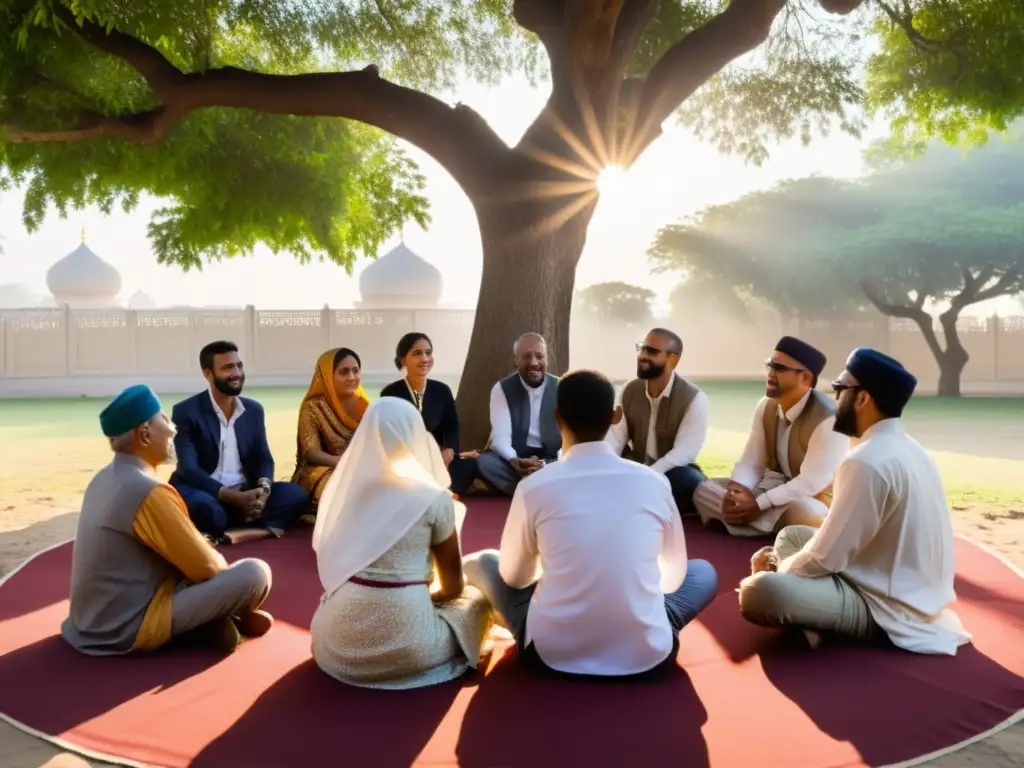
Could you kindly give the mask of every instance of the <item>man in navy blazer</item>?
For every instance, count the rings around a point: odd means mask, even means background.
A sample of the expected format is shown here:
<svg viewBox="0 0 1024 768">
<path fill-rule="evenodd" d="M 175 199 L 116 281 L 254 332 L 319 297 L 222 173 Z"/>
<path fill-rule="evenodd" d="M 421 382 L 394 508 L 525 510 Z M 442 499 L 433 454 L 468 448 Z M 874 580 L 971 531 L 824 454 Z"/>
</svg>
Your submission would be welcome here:
<svg viewBox="0 0 1024 768">
<path fill-rule="evenodd" d="M 239 396 L 245 383 L 244 367 L 235 344 L 229 341 L 217 341 L 207 345 L 200 351 L 200 366 L 210 388 L 174 405 L 171 418 L 177 428 L 175 443 L 177 466 L 169 481 L 180 493 L 197 528 L 218 542 L 224 541 L 226 529 L 246 525 L 262 526 L 278 537 L 310 509 L 309 496 L 300 486 L 289 482 L 274 482 L 274 462 L 267 439 L 264 410 L 257 401 Z"/>
</svg>

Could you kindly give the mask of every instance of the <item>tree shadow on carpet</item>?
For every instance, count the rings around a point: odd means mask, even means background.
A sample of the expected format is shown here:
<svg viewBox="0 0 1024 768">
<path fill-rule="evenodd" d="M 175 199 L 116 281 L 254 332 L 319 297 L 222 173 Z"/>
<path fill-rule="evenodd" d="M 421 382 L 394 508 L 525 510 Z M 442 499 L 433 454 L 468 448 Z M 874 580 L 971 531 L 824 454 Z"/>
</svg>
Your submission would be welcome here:
<svg viewBox="0 0 1024 768">
<path fill-rule="evenodd" d="M 955 657 L 916 654 L 892 648 L 865 648 L 850 644 L 831 644 L 811 653 L 780 633 L 761 653 L 763 672 L 775 687 L 800 708 L 823 731 L 837 740 L 852 743 L 868 765 L 892 764 L 948 747 L 997 726 L 1024 706 L 1024 681 L 970 645 L 961 647 Z"/>
<path fill-rule="evenodd" d="M 0 690 L 7 692 L 17 691 L 17 696 L 4 696 L 4 712 L 20 722 L 45 723 L 48 732 L 58 735 L 104 714 L 148 692 L 170 688 L 202 672 L 223 659 L 223 655 L 207 651 L 174 651 L 173 661 L 163 652 L 126 656 L 90 657 L 77 652 L 57 634 L 3 655 L 0 659 Z M 36 673 L 30 678 L 26 676 L 26 670 Z M 40 670 L 46 670 L 44 677 L 38 674 Z"/>
<path fill-rule="evenodd" d="M 514 650 L 509 650 L 482 682 L 469 703 L 464 716 L 457 749 L 460 767 L 483 768 L 497 765 L 551 768 L 579 765 L 668 765 L 704 768 L 709 765 L 707 745 L 701 731 L 708 715 L 687 674 L 678 667 L 663 680 L 655 682 L 572 681 L 553 679 L 530 672 L 519 663 Z"/>
<path fill-rule="evenodd" d="M 263 693 L 247 712 L 222 735 L 200 752 L 191 763 L 192 768 L 225 768 L 229 766 L 306 766 L 333 765 L 390 767 L 411 765 L 438 728 L 464 684 L 476 678 L 472 676 L 449 683 L 404 691 L 371 690 L 346 685 L 328 676 L 311 659 L 294 668 Z"/>
</svg>

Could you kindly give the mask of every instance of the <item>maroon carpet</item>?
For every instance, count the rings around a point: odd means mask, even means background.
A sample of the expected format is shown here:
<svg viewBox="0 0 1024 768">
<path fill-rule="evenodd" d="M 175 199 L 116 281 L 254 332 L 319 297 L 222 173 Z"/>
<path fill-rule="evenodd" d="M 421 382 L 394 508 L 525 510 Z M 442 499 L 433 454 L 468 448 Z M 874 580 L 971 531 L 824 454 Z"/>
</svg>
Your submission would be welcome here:
<svg viewBox="0 0 1024 768">
<path fill-rule="evenodd" d="M 827 767 L 889 764 L 946 748 L 994 727 L 1024 707 L 1024 579 L 974 545 L 958 542 L 958 610 L 976 639 L 953 659 L 835 646 L 811 654 L 790 645 L 777 633 L 747 625 L 738 615 L 734 589 L 757 542 L 735 540 L 687 526 L 690 555 L 709 559 L 720 569 L 721 595 L 705 614 L 681 633 L 680 669 L 670 680 L 654 684 L 566 683 L 533 678 L 500 648 L 490 670 L 451 684 L 407 692 L 378 692 L 347 687 L 321 674 L 310 660 L 308 626 L 320 593 L 308 531 L 226 550 L 230 556 L 262 556 L 273 566 L 275 583 L 269 606 L 279 621 L 271 633 L 226 658 L 200 651 L 178 650 L 131 658 L 95 659 L 75 654 L 58 636 L 65 612 L 71 549 L 69 544 L 38 557 L 0 588 L 0 712 L 23 724 L 89 750 L 165 766 L 400 766 L 413 765 L 516 766 L 634 765 Z M 464 552 L 497 544 L 505 514 L 504 503 L 474 500 L 463 530 Z"/>
</svg>

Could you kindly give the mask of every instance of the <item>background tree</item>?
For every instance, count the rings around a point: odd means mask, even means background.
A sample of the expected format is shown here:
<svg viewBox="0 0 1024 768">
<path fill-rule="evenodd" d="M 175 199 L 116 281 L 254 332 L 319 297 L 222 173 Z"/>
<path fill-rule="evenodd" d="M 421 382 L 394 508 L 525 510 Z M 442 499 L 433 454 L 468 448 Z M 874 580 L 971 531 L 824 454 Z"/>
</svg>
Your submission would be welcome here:
<svg viewBox="0 0 1024 768">
<path fill-rule="evenodd" d="M 816 177 L 788 182 L 706 210 L 691 220 L 661 229 L 650 252 L 659 270 L 678 270 L 711 290 L 716 290 L 735 306 L 753 298 L 764 300 L 784 314 L 809 318 L 873 307 L 886 315 L 915 321 L 939 366 L 939 394 L 955 396 L 960 394 L 960 378 L 969 358 L 955 328 L 960 313 L 970 305 L 1024 291 L 1024 170 L 1024 145 L 995 145 L 962 158 L 955 151 L 935 146 L 923 159 L 853 182 Z M 942 340 L 937 336 L 933 311 L 937 311 Z"/>
<path fill-rule="evenodd" d="M 590 286 L 577 294 L 577 305 L 584 312 L 600 322 L 636 327 L 649 325 L 653 319 L 652 303 L 657 295 L 651 290 L 622 282 L 606 282 Z"/>
<path fill-rule="evenodd" d="M 568 363 L 568 329 L 576 268 L 597 198 L 595 179 L 603 166 L 631 164 L 685 101 L 684 118 L 717 146 L 760 162 L 770 141 L 837 128 L 856 134 L 861 127 L 862 65 L 868 64 L 870 107 L 900 109 L 902 88 L 913 86 L 915 95 L 950 91 L 947 62 L 963 59 L 960 25 L 936 26 L 937 37 L 924 37 L 916 17 L 950 19 L 943 0 L 904 0 L 897 13 L 883 2 L 860 8 L 862 0 L 527 0 L 262 0 L 135 0 L 0 0 L 0 124 L 6 125 L 0 151 L 7 182 L 27 184 L 25 221 L 36 225 L 46 207 L 134 205 L 145 190 L 169 201 L 150 226 L 158 258 L 185 265 L 250 251 L 258 242 L 308 258 L 329 258 L 349 266 L 356 254 L 370 253 L 407 218 L 426 221 L 421 178 L 382 131 L 410 142 L 435 158 L 462 187 L 476 210 L 484 253 L 481 286 L 467 372 L 458 391 L 468 445 L 484 442 L 489 387 L 508 367 L 504 349 L 525 329 L 547 336 L 556 372 Z M 510 147 L 471 109 L 428 94 L 449 92 L 458 74 L 491 81 L 504 72 L 535 68 L 542 48 L 552 84 L 548 103 L 515 146 Z M 970 31 L 972 64 L 997 34 L 1005 58 L 974 85 L 957 80 L 957 96 L 935 103 L 937 111 L 970 100 L 962 125 L 997 121 L 1007 111 L 1021 71 L 1004 15 L 978 11 L 989 26 Z M 918 80 L 898 83 L 881 62 L 891 47 L 907 58 L 931 56 Z M 931 117 L 921 96 L 907 120 L 927 132 Z M 979 99 L 981 86 L 1007 95 L 1005 103 Z M 878 52 L 856 41 L 866 32 L 882 44 Z M 821 18 L 820 8 L 850 17 L 836 22 Z"/>
</svg>

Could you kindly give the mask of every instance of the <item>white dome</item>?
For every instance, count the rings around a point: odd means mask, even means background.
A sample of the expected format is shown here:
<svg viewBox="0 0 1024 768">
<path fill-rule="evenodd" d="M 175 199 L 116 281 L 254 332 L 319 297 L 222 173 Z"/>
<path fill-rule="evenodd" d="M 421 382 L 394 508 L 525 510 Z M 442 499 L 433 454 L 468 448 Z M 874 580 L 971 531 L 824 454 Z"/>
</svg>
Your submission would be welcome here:
<svg viewBox="0 0 1024 768">
<path fill-rule="evenodd" d="M 115 300 L 122 287 L 121 276 L 117 270 L 98 256 L 83 242 L 79 247 L 53 265 L 47 272 L 47 285 L 52 295 L 61 303 L 72 303 L 76 299 L 92 300 L 103 299 Z"/>
<path fill-rule="evenodd" d="M 443 292 L 443 279 L 439 270 L 427 261 L 416 254 L 403 243 L 398 246 L 365 268 L 360 277 L 360 292 L 363 304 L 383 304 L 395 306 L 401 303 L 408 307 L 437 305 Z"/>
</svg>

